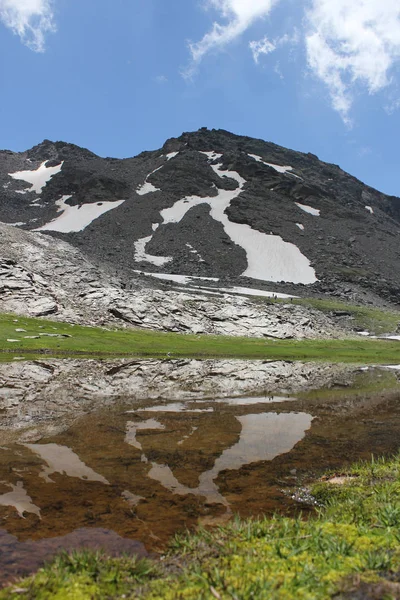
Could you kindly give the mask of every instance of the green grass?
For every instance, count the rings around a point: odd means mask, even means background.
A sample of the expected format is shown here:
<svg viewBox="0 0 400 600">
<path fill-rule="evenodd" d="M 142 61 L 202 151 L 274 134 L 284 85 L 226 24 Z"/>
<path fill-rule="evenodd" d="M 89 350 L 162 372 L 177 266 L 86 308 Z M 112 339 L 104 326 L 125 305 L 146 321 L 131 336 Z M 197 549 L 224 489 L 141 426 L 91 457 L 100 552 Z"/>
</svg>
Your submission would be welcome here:
<svg viewBox="0 0 400 600">
<path fill-rule="evenodd" d="M 212 598 L 247 600 L 324 600 L 344 591 L 361 587 L 380 590 L 379 598 L 398 598 L 391 595 L 394 585 L 389 579 L 399 580 L 400 558 L 400 454 L 390 459 L 373 460 L 352 466 L 343 473 L 343 485 L 332 485 L 327 478 L 313 485 L 310 490 L 317 504 L 317 512 L 310 519 L 278 516 L 253 520 L 236 519 L 227 526 L 176 537 L 163 561 L 156 564 L 126 558 L 111 559 L 87 553 L 62 556 L 33 576 L 0 592 L 0 600 L 23 598 L 39 600 L 108 600 L 142 598 L 146 600 L 207 600 Z"/>
<path fill-rule="evenodd" d="M 360 328 L 375 334 L 382 334 L 395 332 L 400 324 L 400 315 L 399 311 L 392 310 L 348 303 L 339 300 L 328 298 L 293 298 L 290 303 L 312 308 L 329 316 L 338 311 L 349 313 L 350 324 L 354 328 Z M 277 304 L 288 303 L 287 299 L 272 298 L 266 299 L 262 297 L 254 297 L 253 301 L 258 303 L 269 304 Z"/>
<path fill-rule="evenodd" d="M 293 303 L 310 307 L 329 315 L 331 313 L 337 311 L 342 311 L 349 312 L 352 318 L 352 323 L 354 327 L 361 328 L 375 334 L 394 333 L 400 323 L 400 312 L 352 304 L 330 299 L 306 298 L 300 299 L 294 299 Z"/>
<path fill-rule="evenodd" d="M 389 364 L 400 363 L 400 346 L 397 342 L 364 339 L 292 340 L 277 340 L 205 335 L 189 335 L 133 329 L 113 330 L 102 328 L 80 326 L 71 324 L 3 314 L 0 318 L 0 352 L 11 352 L 19 356 L 31 356 L 45 351 L 62 357 L 70 355 L 108 357 L 126 356 L 161 357 L 236 358 L 313 361 L 318 360 L 359 364 L 363 363 Z M 47 337 L 42 335 L 51 333 L 69 337 Z M 3 354 L 2 360 L 12 359 L 11 354 Z M 39 339 L 26 339 L 25 336 L 40 336 Z M 16 329 L 24 329 L 24 332 L 16 332 Z M 8 343 L 8 339 L 18 340 Z"/>
<path fill-rule="evenodd" d="M 160 571 L 155 562 L 149 560 L 124 557 L 120 558 L 106 558 L 103 554 L 87 551 L 81 551 L 70 554 L 62 553 L 53 560 L 51 564 L 38 572 L 34 579 L 27 580 L 22 584 L 0 592 L 0 598 L 20 598 L 26 600 L 85 600 L 115 598 L 131 597 L 129 593 L 132 589 L 156 576 Z"/>
</svg>

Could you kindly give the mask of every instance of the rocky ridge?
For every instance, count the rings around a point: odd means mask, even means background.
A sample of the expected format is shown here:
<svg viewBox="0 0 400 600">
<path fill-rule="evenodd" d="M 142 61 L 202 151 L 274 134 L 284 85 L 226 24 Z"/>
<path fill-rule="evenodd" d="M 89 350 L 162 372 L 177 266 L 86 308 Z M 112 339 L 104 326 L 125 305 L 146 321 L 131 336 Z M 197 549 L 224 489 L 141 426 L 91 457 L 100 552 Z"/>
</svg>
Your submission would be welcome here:
<svg viewBox="0 0 400 600">
<path fill-rule="evenodd" d="M 400 214 L 400 200 L 374 190 L 343 171 L 340 167 L 322 162 L 314 155 L 297 152 L 260 140 L 204 128 L 169 140 L 160 149 L 123 160 L 99 157 L 89 151 L 67 143 L 46 141 L 23 153 L 0 152 L 0 220 L 28 230 L 38 229 L 47 235 L 65 240 L 78 248 L 97 266 L 110 268 L 128 287 L 137 285 L 135 271 L 216 278 L 220 281 L 209 285 L 241 285 L 298 295 L 329 295 L 367 303 L 398 302 L 400 286 L 398 241 Z M 156 288 L 157 281 L 148 284 Z"/>
</svg>

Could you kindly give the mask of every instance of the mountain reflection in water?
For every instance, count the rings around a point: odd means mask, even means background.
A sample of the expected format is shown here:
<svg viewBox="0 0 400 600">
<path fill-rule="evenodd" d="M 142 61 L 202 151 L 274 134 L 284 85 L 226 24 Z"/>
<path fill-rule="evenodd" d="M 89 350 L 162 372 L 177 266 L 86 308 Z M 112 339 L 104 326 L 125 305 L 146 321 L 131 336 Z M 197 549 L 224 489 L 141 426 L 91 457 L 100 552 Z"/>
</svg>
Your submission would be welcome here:
<svg viewBox="0 0 400 600">
<path fill-rule="evenodd" d="M 137 551 L 141 553 L 162 550 L 175 533 L 202 524 L 223 522 L 233 514 L 256 516 L 280 511 L 294 513 L 300 509 L 290 491 L 301 481 L 297 477 L 329 468 L 340 468 L 345 462 L 396 451 L 400 444 L 400 406 L 398 392 L 362 394 L 356 389 L 322 390 L 303 397 L 241 397 L 207 400 L 164 401 L 160 399 L 150 401 L 120 400 L 98 408 L 52 434 L 34 436 L 36 431 L 19 443 L 0 443 L 0 582 L 30 572 L 62 547 L 102 547 L 109 552 Z"/>
</svg>

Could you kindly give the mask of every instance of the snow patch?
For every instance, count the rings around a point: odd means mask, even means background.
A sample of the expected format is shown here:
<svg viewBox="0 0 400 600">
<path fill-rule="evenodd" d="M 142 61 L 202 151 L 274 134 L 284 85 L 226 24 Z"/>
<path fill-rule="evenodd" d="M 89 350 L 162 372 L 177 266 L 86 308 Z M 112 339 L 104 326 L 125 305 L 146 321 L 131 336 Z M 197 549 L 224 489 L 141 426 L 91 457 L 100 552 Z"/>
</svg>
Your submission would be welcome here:
<svg viewBox="0 0 400 600">
<path fill-rule="evenodd" d="M 299 208 L 305 212 L 314 216 L 320 216 L 320 210 L 318 209 L 316 209 L 310 206 L 295 202 L 295 203 Z"/>
<path fill-rule="evenodd" d="M 65 233 L 69 233 L 82 231 L 96 219 L 105 213 L 120 206 L 125 200 L 95 203 L 71 206 L 65 202 L 73 196 L 67 194 L 55 202 L 58 207 L 58 212 L 62 212 L 62 214 L 43 226 L 36 229 L 33 231 L 56 231 Z"/>
<path fill-rule="evenodd" d="M 221 288 L 201 287 L 198 289 L 205 290 L 213 290 L 229 294 L 235 294 L 251 296 L 255 296 L 271 298 L 280 298 L 282 299 L 297 298 L 297 296 L 288 295 L 286 294 L 266 291 L 252 288 L 242 287 Z"/>
<path fill-rule="evenodd" d="M 211 207 L 210 216 L 223 225 L 225 231 L 232 241 L 240 246 L 246 251 L 248 267 L 242 274 L 242 276 L 261 280 L 278 282 L 282 281 L 307 284 L 317 281 L 314 269 L 310 265 L 309 261 L 294 244 L 285 241 L 279 236 L 265 234 L 253 229 L 248 225 L 231 222 L 226 214 L 226 210 L 232 200 L 239 195 L 246 182 L 237 172 L 221 170 L 221 164 L 210 165 L 221 178 L 228 177 L 237 181 L 239 187 L 235 190 L 223 190 L 219 189 L 216 197 L 208 197 L 189 196 L 178 201 L 171 207 L 160 212 L 164 224 L 179 223 L 186 214 L 192 207 L 202 204 L 207 204 Z"/>
<path fill-rule="evenodd" d="M 24 191 L 31 192 L 33 191 L 40 194 L 47 183 L 52 177 L 61 171 L 63 164 L 63 162 L 54 167 L 46 167 L 48 161 L 44 161 L 37 170 L 31 170 L 21 171 L 13 173 L 9 173 L 9 176 L 17 180 L 21 180 L 31 184 L 31 187 Z"/>
<path fill-rule="evenodd" d="M 365 209 L 371 213 L 369 214 L 374 214 L 373 208 L 370 206 L 365 206 Z"/>
<path fill-rule="evenodd" d="M 304 231 L 304 229 L 305 229 L 303 224 L 297 223 L 296 222 L 296 226 L 301 230 Z"/>
<path fill-rule="evenodd" d="M 139 262 L 143 261 L 148 262 L 157 266 L 162 266 L 172 260 L 172 257 L 166 257 L 158 256 L 147 254 L 145 250 L 146 246 L 152 239 L 152 235 L 142 238 L 138 240 L 134 243 L 135 253 L 135 261 Z"/>
<path fill-rule="evenodd" d="M 204 151 L 200 151 L 200 153 L 206 156 L 210 160 L 215 160 L 220 159 L 223 155 L 214 151 L 210 151 L 206 152 Z"/>
<path fill-rule="evenodd" d="M 145 272 L 138 270 L 134 270 L 136 273 L 156 278 L 162 280 L 170 281 L 184 285 L 192 283 L 192 280 L 201 280 L 218 282 L 219 280 L 218 278 L 208 277 L 204 277 L 174 274 L 158 273 Z"/>
<path fill-rule="evenodd" d="M 297 296 L 290 295 L 251 288 L 243 287 L 231 287 L 227 288 L 223 287 L 210 287 L 198 285 L 187 289 L 204 292 L 205 293 L 213 293 L 217 294 L 222 293 L 264 297 L 273 298 L 289 299 L 290 298 L 297 298 Z M 209 281 L 218 282 L 219 278 L 172 274 L 144 272 L 136 270 L 134 272 L 153 277 L 162 280 L 171 281 L 183 285 L 193 285 L 194 281 Z"/>
<path fill-rule="evenodd" d="M 260 156 L 252 154 L 248 154 L 248 156 L 261 163 L 267 166 L 272 168 L 278 172 L 280 173 L 287 174 L 291 175 L 299 179 L 301 179 L 302 178 L 290 172 L 294 169 L 290 166 L 286 166 L 278 165 L 273 163 L 269 163 L 263 160 Z"/>
<path fill-rule="evenodd" d="M 198 261 L 201 262 L 205 262 L 200 253 L 189 243 L 184 244 L 189 248 L 189 252 L 192 254 L 196 255 L 198 257 Z"/>
<path fill-rule="evenodd" d="M 162 191 L 158 188 L 157 188 L 152 184 L 146 181 L 143 185 L 138 188 L 137 187 L 136 193 L 139 195 L 145 195 L 149 193 L 160 191 Z"/>
<path fill-rule="evenodd" d="M 168 161 L 176 157 L 179 153 L 179 151 L 175 152 L 172 152 L 167 154 L 166 157 Z"/>
<path fill-rule="evenodd" d="M 143 185 L 139 186 L 135 192 L 139 195 L 145 195 L 149 193 L 160 191 L 162 191 L 160 189 L 155 187 L 154 185 L 149 182 L 148 181 L 149 177 L 159 170 L 164 166 L 162 164 L 161 166 L 155 169 L 150 173 L 147 176 Z"/>
</svg>

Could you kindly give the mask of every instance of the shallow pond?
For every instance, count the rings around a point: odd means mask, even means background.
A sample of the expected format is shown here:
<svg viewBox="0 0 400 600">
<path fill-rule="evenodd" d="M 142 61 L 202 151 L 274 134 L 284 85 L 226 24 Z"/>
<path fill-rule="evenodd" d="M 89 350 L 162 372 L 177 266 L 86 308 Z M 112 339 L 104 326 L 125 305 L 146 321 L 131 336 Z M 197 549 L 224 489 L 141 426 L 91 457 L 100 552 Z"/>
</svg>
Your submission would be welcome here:
<svg viewBox="0 0 400 600">
<path fill-rule="evenodd" d="M 163 550 L 173 533 L 197 526 L 224 523 L 235 514 L 243 516 L 269 514 L 277 510 L 289 513 L 312 510 L 307 504 L 299 505 L 293 491 L 328 468 L 340 469 L 346 462 L 397 451 L 400 445 L 400 396 L 394 376 L 379 370 L 359 375 L 353 387 L 340 387 L 284 396 L 227 397 L 210 400 L 129 401 L 123 398 L 79 416 L 61 431 L 34 441 L 0 442 L 0 570 L 2 583 L 18 575 L 29 573 L 62 548 L 70 549 L 81 547 L 103 548 L 109 553 L 136 552 L 142 555 Z"/>
</svg>

